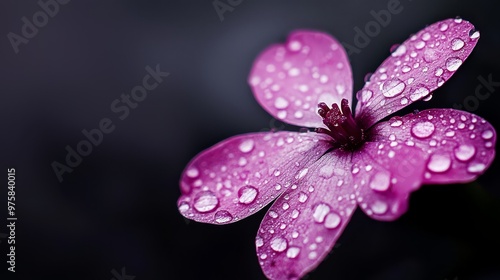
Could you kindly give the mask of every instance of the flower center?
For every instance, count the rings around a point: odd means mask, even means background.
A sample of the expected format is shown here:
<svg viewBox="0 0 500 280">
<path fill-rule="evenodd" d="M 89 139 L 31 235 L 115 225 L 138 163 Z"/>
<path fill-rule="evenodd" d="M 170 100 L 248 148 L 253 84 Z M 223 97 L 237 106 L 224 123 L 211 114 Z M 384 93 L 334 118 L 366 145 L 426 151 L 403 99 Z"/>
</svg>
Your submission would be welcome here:
<svg viewBox="0 0 500 280">
<path fill-rule="evenodd" d="M 322 118 L 324 123 L 329 129 L 321 128 L 317 128 L 314 130 L 318 133 L 323 133 L 331 136 L 333 140 L 333 144 L 335 148 L 341 148 L 347 150 L 353 150 L 361 145 L 365 139 L 365 135 L 363 129 L 360 128 L 353 117 L 347 100 L 342 98 L 341 105 L 341 110 L 336 103 L 332 104 L 332 108 L 329 108 L 324 102 L 318 103 L 318 113 Z"/>
</svg>

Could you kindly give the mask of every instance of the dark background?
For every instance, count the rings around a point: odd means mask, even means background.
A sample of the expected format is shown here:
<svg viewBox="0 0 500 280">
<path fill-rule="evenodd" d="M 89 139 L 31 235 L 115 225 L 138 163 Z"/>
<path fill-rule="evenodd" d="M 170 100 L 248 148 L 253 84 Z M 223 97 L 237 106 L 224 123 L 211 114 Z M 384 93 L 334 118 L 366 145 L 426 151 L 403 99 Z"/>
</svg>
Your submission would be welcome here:
<svg viewBox="0 0 500 280">
<path fill-rule="evenodd" d="M 177 211 L 176 200 L 180 194 L 178 180 L 184 167 L 198 152 L 232 135 L 249 132 L 285 128 L 261 108 L 254 99 L 246 81 L 253 59 L 268 45 L 284 40 L 289 32 L 298 28 L 320 29 L 334 35 L 339 41 L 353 44 L 355 26 L 362 28 L 373 18 L 369 11 L 387 9 L 387 1 L 244 1 L 220 19 L 211 1 L 162 1 L 158 0 L 96 1 L 72 1 L 60 7 L 60 11 L 26 44 L 21 44 L 16 55 L 7 37 L 9 31 L 20 35 L 23 15 L 30 19 L 41 7 L 34 1 L 5 0 L 0 2 L 0 75 L 1 165 L 4 179 L 9 167 L 16 168 L 16 217 L 16 272 L 17 279 L 113 279 L 113 270 L 135 276 L 135 280 L 154 279 L 264 279 L 255 255 L 254 238 L 264 211 L 237 223 L 225 226 L 206 225 L 187 221 Z M 464 185 L 426 186 L 412 195 L 409 210 L 402 218 L 392 223 L 373 221 L 358 210 L 333 251 L 308 278 L 317 279 L 500 279 L 500 210 L 499 165 L 497 159 L 486 173 L 473 183 Z M 362 87 L 364 74 L 374 70 L 389 54 L 389 48 L 427 25 L 446 18 L 460 16 L 472 22 L 481 32 L 481 38 L 473 53 L 456 74 L 435 93 L 432 101 L 415 104 L 406 110 L 452 107 L 473 94 L 480 76 L 500 81 L 500 29 L 499 8 L 494 1 L 447 1 L 401 0 L 402 12 L 392 17 L 389 25 L 381 30 L 360 53 L 351 55 L 355 91 Z M 72 172 L 63 175 L 63 182 L 59 182 L 50 165 L 54 160 L 64 164 L 67 144 L 74 148 L 84 137 L 81 130 L 97 128 L 100 120 L 109 117 L 117 127 Z M 141 83 L 147 65 L 156 66 L 171 74 L 122 121 L 110 109 L 111 102 Z M 475 112 L 499 128 L 498 108 L 500 101 L 496 90 L 487 100 L 480 101 Z M 7 239 L 0 239 L 1 279 L 16 279 L 6 265 Z M 6 233 L 5 223 L 7 191 L 4 180 L 0 200 L 1 233 Z"/>
</svg>

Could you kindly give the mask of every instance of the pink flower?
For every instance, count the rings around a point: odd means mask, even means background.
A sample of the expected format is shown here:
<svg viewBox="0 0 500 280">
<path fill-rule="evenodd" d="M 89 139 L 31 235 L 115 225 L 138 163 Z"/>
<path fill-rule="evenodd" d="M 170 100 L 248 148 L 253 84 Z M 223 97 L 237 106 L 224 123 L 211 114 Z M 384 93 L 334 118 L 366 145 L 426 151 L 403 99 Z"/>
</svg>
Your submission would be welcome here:
<svg viewBox="0 0 500 280">
<path fill-rule="evenodd" d="M 345 51 L 335 39 L 324 33 L 309 31 L 296 31 L 290 35 L 285 45 L 274 45 L 265 50 L 254 63 L 249 82 L 258 101 L 271 115 L 290 124 L 317 128 L 315 132 L 273 132 L 253 133 L 232 137 L 200 153 L 189 163 L 180 180 L 182 195 L 178 201 L 179 212 L 187 218 L 206 223 L 223 224 L 235 222 L 252 214 L 274 201 L 259 228 L 256 239 L 257 256 L 264 272 L 269 279 L 291 279 L 300 278 L 316 267 L 329 252 L 344 229 L 357 206 L 373 219 L 387 221 L 395 220 L 407 211 L 409 194 L 424 184 L 436 184 L 469 182 L 485 171 L 494 158 L 496 137 L 495 129 L 482 118 L 467 112 L 450 109 L 431 109 L 381 121 L 386 117 L 418 100 L 431 98 L 432 92 L 451 77 L 471 52 L 478 40 L 479 34 L 471 23 L 461 19 L 448 19 L 429 26 L 412 36 L 391 53 L 356 95 L 355 118 L 351 112 L 352 74 Z"/>
</svg>

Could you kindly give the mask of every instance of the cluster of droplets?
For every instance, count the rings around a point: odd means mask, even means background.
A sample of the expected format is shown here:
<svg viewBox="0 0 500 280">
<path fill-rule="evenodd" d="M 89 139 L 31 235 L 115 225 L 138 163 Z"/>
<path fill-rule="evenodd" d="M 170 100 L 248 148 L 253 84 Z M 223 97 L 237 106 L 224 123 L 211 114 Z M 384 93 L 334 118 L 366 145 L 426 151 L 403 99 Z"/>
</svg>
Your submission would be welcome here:
<svg viewBox="0 0 500 280">
<path fill-rule="evenodd" d="M 470 48 L 467 44 L 475 42 L 479 37 L 479 31 L 472 29 L 462 31 L 469 33 L 464 35 L 457 35 L 456 30 L 467 28 L 460 18 L 450 22 L 444 22 L 434 27 L 436 32 L 430 30 L 424 31 L 412 36 L 404 45 L 394 45 L 391 49 L 391 55 L 393 59 L 383 63 L 375 74 L 367 74 L 365 78 L 366 87 L 357 93 L 357 97 L 362 107 L 374 106 L 374 108 L 388 105 L 387 114 L 393 113 L 395 108 L 400 108 L 418 100 L 429 101 L 432 97 L 432 91 L 442 85 L 462 64 Z M 380 91 L 382 95 L 375 95 L 374 91 Z M 431 75 L 425 73 L 433 73 Z"/>
<path fill-rule="evenodd" d="M 315 104 L 322 102 L 330 104 L 338 101 L 337 97 L 350 93 L 350 85 L 344 84 L 343 79 L 336 76 L 348 67 L 339 58 L 340 46 L 332 41 L 329 48 L 325 50 L 314 49 L 319 53 L 312 54 L 311 48 L 301 36 L 296 36 L 287 42 L 285 46 L 280 46 L 274 49 L 271 57 L 255 66 L 258 70 L 250 77 L 249 83 L 258 91 L 262 91 L 266 105 L 271 107 L 279 119 L 292 118 L 299 120 L 307 114 L 315 113 Z M 320 53 L 321 57 L 317 58 Z"/>
</svg>

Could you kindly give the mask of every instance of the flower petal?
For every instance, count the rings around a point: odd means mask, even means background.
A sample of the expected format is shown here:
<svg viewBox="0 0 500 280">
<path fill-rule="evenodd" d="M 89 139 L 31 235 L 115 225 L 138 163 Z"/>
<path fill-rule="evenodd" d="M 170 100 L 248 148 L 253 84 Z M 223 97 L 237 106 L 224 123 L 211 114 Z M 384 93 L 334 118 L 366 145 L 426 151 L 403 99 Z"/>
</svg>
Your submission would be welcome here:
<svg viewBox="0 0 500 280">
<path fill-rule="evenodd" d="M 352 75 L 350 65 L 346 53 L 341 44 L 329 35 L 324 33 L 311 31 L 295 31 L 288 38 L 286 44 L 273 45 L 260 54 L 254 63 L 249 79 L 249 83 L 258 102 L 273 116 L 287 123 L 300 126 L 313 127 L 323 126 L 322 120 L 317 113 L 317 106 L 320 101 L 328 104 L 339 103 L 343 97 L 350 102 L 352 94 Z"/>
<path fill-rule="evenodd" d="M 378 121 L 418 100 L 431 97 L 432 92 L 450 78 L 469 55 L 475 46 L 479 38 L 479 33 L 470 22 L 460 19 L 448 19 L 430 25 L 411 37 L 393 51 L 390 57 L 385 60 L 371 77 L 362 90 L 357 93 L 358 103 L 356 107 L 356 117 L 366 129 Z"/>
<path fill-rule="evenodd" d="M 256 247 L 258 259 L 264 272 L 269 279 L 296 279 L 300 278 L 313 269 L 325 258 L 344 229 L 357 205 L 352 196 L 351 177 L 349 173 L 345 171 L 350 164 L 350 155 L 342 154 L 336 150 L 325 155 L 306 169 L 307 174 L 303 174 L 303 178 L 299 179 L 274 202 L 261 223 L 256 239 Z"/>
<path fill-rule="evenodd" d="M 206 223 L 223 224 L 234 222 L 250 215 L 265 206 L 291 185 L 291 181 L 301 167 L 320 157 L 329 147 L 326 141 L 322 140 L 327 138 L 314 133 L 280 132 L 273 133 L 263 132 L 236 136 L 223 141 L 199 154 L 188 164 L 181 177 L 180 183 L 182 194 L 178 201 L 179 212 L 187 218 Z"/>
<path fill-rule="evenodd" d="M 420 187 L 422 180 L 426 158 L 426 154 L 418 148 L 399 145 L 394 147 L 387 143 L 367 142 L 360 150 L 353 155 L 353 165 L 351 171 L 353 175 L 353 184 L 357 201 L 363 211 L 368 215 L 377 220 L 391 221 L 396 219 L 406 212 L 410 192 L 414 191 Z"/>
<path fill-rule="evenodd" d="M 432 109 L 413 114 L 409 114 L 403 117 L 395 117 L 388 121 L 376 125 L 373 129 L 373 133 L 378 141 L 419 148 L 427 154 L 426 167 L 423 182 L 428 184 L 468 182 L 473 180 L 487 169 L 492 162 L 495 155 L 496 133 L 494 128 L 485 120 L 471 113 L 452 109 Z"/>
</svg>

